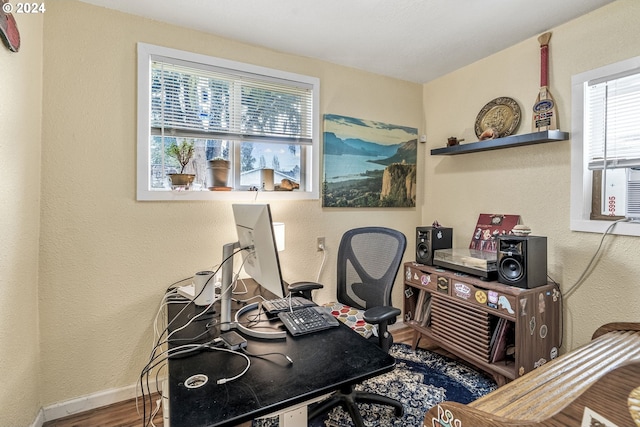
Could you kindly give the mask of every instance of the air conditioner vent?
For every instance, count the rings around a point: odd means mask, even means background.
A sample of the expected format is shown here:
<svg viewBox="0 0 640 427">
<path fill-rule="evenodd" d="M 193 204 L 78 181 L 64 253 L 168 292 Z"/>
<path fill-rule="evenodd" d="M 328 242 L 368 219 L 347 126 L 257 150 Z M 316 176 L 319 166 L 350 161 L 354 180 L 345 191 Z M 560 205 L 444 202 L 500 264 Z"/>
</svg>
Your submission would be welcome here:
<svg viewBox="0 0 640 427">
<path fill-rule="evenodd" d="M 640 169 L 631 168 L 627 168 L 627 195 L 625 216 L 630 219 L 635 220 L 640 220 Z"/>
</svg>

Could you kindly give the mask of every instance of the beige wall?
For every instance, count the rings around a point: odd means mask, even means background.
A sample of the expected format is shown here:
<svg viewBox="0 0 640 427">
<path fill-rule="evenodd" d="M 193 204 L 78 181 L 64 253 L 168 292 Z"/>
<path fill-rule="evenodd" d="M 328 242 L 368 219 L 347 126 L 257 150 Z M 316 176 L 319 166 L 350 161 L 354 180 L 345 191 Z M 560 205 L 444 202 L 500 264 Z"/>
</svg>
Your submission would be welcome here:
<svg viewBox="0 0 640 427">
<path fill-rule="evenodd" d="M 0 426 L 26 426 L 33 422 L 40 407 L 39 393 L 38 304 L 38 259 L 40 223 L 40 166 L 41 144 L 42 66 L 42 42 L 43 20 L 41 15 L 15 15 L 21 38 L 21 47 L 18 53 L 11 52 L 0 43 L 0 137 L 0 172 L 2 184 L 0 188 L 0 410 Z"/>
<path fill-rule="evenodd" d="M 220 262 L 222 244 L 235 240 L 230 203 L 216 202 L 139 202 L 135 201 L 136 123 L 136 43 L 140 41 L 319 77 L 321 81 L 321 113 L 336 113 L 423 129 L 421 86 L 304 58 L 282 54 L 76 2 L 58 1 L 48 4 L 44 30 L 44 91 L 41 284 L 42 402 L 46 405 L 113 387 L 121 387 L 135 383 L 149 353 L 152 340 L 152 322 L 164 290 L 175 281 Z M 373 223 L 400 228 L 410 237 L 420 217 L 418 209 L 382 209 L 368 210 L 322 209 L 320 201 L 272 203 L 273 219 L 287 223 L 287 249 L 281 256 L 285 279 L 290 281 L 315 279 L 323 257 L 315 249 L 316 236 L 325 236 L 329 255 L 321 280 L 330 286 L 318 296 L 325 301 L 335 293 L 332 282 L 338 240 L 344 229 Z M 400 303 L 401 286 L 397 287 L 396 300 Z"/>
<path fill-rule="evenodd" d="M 482 105 L 499 95 L 516 98 L 524 112 L 519 133 L 529 133 L 530 107 L 538 88 L 538 44 L 534 38 L 423 86 L 407 83 L 317 61 L 278 53 L 72 1 L 49 2 L 44 16 L 18 16 L 23 45 L 18 54 L 0 48 L 0 94 L 0 169 L 6 176 L 0 191 L 2 222 L 0 226 L 0 405 L 0 425 L 25 426 L 32 422 L 39 407 L 134 383 L 149 351 L 152 338 L 151 323 L 163 292 L 169 284 L 219 262 L 222 244 L 234 239 L 229 202 L 135 202 L 136 104 L 136 42 L 141 41 L 317 76 L 321 79 L 321 113 L 334 113 L 416 127 L 428 136 L 428 144 L 419 144 L 419 207 L 415 209 L 323 209 L 319 201 L 273 203 L 274 219 L 287 222 L 287 249 L 281 256 L 285 278 L 292 281 L 314 278 L 323 260 L 314 247 L 316 235 L 327 238 L 328 258 L 321 280 L 329 285 L 317 298 L 326 301 L 333 295 L 335 252 L 340 234 L 348 228 L 366 224 L 395 226 L 406 233 L 410 244 L 405 259 L 413 259 L 414 226 L 437 221 L 455 227 L 455 245 L 466 246 L 479 212 L 519 213 L 537 234 L 549 236 L 549 273 L 566 288 L 578 278 L 599 243 L 600 235 L 569 232 L 569 141 L 451 157 L 429 156 L 429 149 L 443 146 L 451 134 L 473 141 L 473 122 Z M 635 0 L 620 0 L 599 11 L 553 30 L 551 45 L 551 87 L 560 106 L 560 127 L 570 131 L 570 75 L 640 54 L 639 33 L 640 4 Z M 565 302 L 565 349 L 584 343 L 596 326 L 609 321 L 639 321 L 638 250 L 637 238 L 608 237 L 604 254 L 579 291 Z M 401 304 L 401 286 L 396 287 L 395 304 Z"/>
<path fill-rule="evenodd" d="M 548 237 L 549 275 L 567 289 L 576 282 L 598 247 L 602 235 L 569 231 L 570 175 L 570 141 L 454 156 L 426 156 L 425 201 L 422 212 L 423 223 L 430 223 L 435 219 L 454 228 L 454 242 L 457 247 L 468 246 L 478 213 L 521 214 L 524 223 L 530 226 L 535 234 Z M 473 129 L 477 113 L 489 101 L 502 95 L 516 99 L 522 111 L 522 121 L 517 133 L 531 133 L 531 107 L 537 94 L 539 83 L 539 45 L 536 37 L 424 85 L 424 103 L 428 150 L 445 146 L 448 135 L 463 138 L 468 142 L 477 141 Z M 554 29 L 550 44 L 550 87 L 559 108 L 559 125 L 562 130 L 571 132 L 571 76 L 606 64 L 640 55 L 640 3 L 636 0 L 620 0 L 595 12 Z M 565 301 L 565 350 L 586 342 L 597 327 L 606 322 L 623 321 L 640 321 L 640 285 L 640 246 L 637 238 L 620 236 L 606 238 L 602 256 L 579 290 Z"/>
</svg>

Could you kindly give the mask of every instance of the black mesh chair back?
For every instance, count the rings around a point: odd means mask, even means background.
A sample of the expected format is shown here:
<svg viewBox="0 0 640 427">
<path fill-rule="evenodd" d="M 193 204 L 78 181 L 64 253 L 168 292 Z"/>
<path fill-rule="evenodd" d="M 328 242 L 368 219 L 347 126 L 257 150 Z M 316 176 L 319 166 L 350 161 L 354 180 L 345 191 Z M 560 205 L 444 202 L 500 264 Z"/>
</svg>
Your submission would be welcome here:
<svg viewBox="0 0 640 427">
<path fill-rule="evenodd" d="M 399 231 L 383 227 L 363 227 L 347 231 L 342 237 L 337 256 L 337 298 L 339 302 L 363 310 L 379 306 L 391 306 L 391 291 L 401 263 L 406 246 L 406 237 Z"/>
</svg>

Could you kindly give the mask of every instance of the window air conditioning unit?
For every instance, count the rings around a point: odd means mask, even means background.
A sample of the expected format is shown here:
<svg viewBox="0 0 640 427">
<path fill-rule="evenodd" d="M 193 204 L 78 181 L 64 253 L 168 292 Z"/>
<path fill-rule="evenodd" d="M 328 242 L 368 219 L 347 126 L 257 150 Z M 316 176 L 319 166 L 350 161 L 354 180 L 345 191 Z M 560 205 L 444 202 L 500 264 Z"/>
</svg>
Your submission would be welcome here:
<svg viewBox="0 0 640 427">
<path fill-rule="evenodd" d="M 631 220 L 640 220 L 640 169 L 636 168 L 627 168 L 627 190 L 625 217 Z"/>
</svg>

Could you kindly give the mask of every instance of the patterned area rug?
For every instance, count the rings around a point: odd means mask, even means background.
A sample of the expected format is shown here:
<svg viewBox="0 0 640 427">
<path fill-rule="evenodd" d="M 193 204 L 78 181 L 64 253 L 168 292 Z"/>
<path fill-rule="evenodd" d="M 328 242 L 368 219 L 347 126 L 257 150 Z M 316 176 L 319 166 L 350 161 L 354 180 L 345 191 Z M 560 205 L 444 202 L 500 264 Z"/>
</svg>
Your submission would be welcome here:
<svg viewBox="0 0 640 427">
<path fill-rule="evenodd" d="M 496 389 L 496 384 L 492 378 L 479 371 L 432 352 L 421 349 L 414 351 L 407 344 L 393 344 L 390 353 L 397 359 L 394 371 L 368 380 L 357 387 L 359 389 L 385 395 L 403 402 L 405 414 L 402 418 L 395 417 L 392 409 L 381 405 L 359 404 L 366 425 L 372 427 L 386 426 L 395 427 L 422 427 L 425 414 L 433 406 L 445 400 L 463 403 L 468 403 Z M 309 427 L 352 427 L 353 424 L 348 414 L 341 408 L 336 408 L 324 416 L 309 421 Z M 278 425 L 277 418 L 253 421 L 253 427 L 274 427 Z"/>
</svg>

